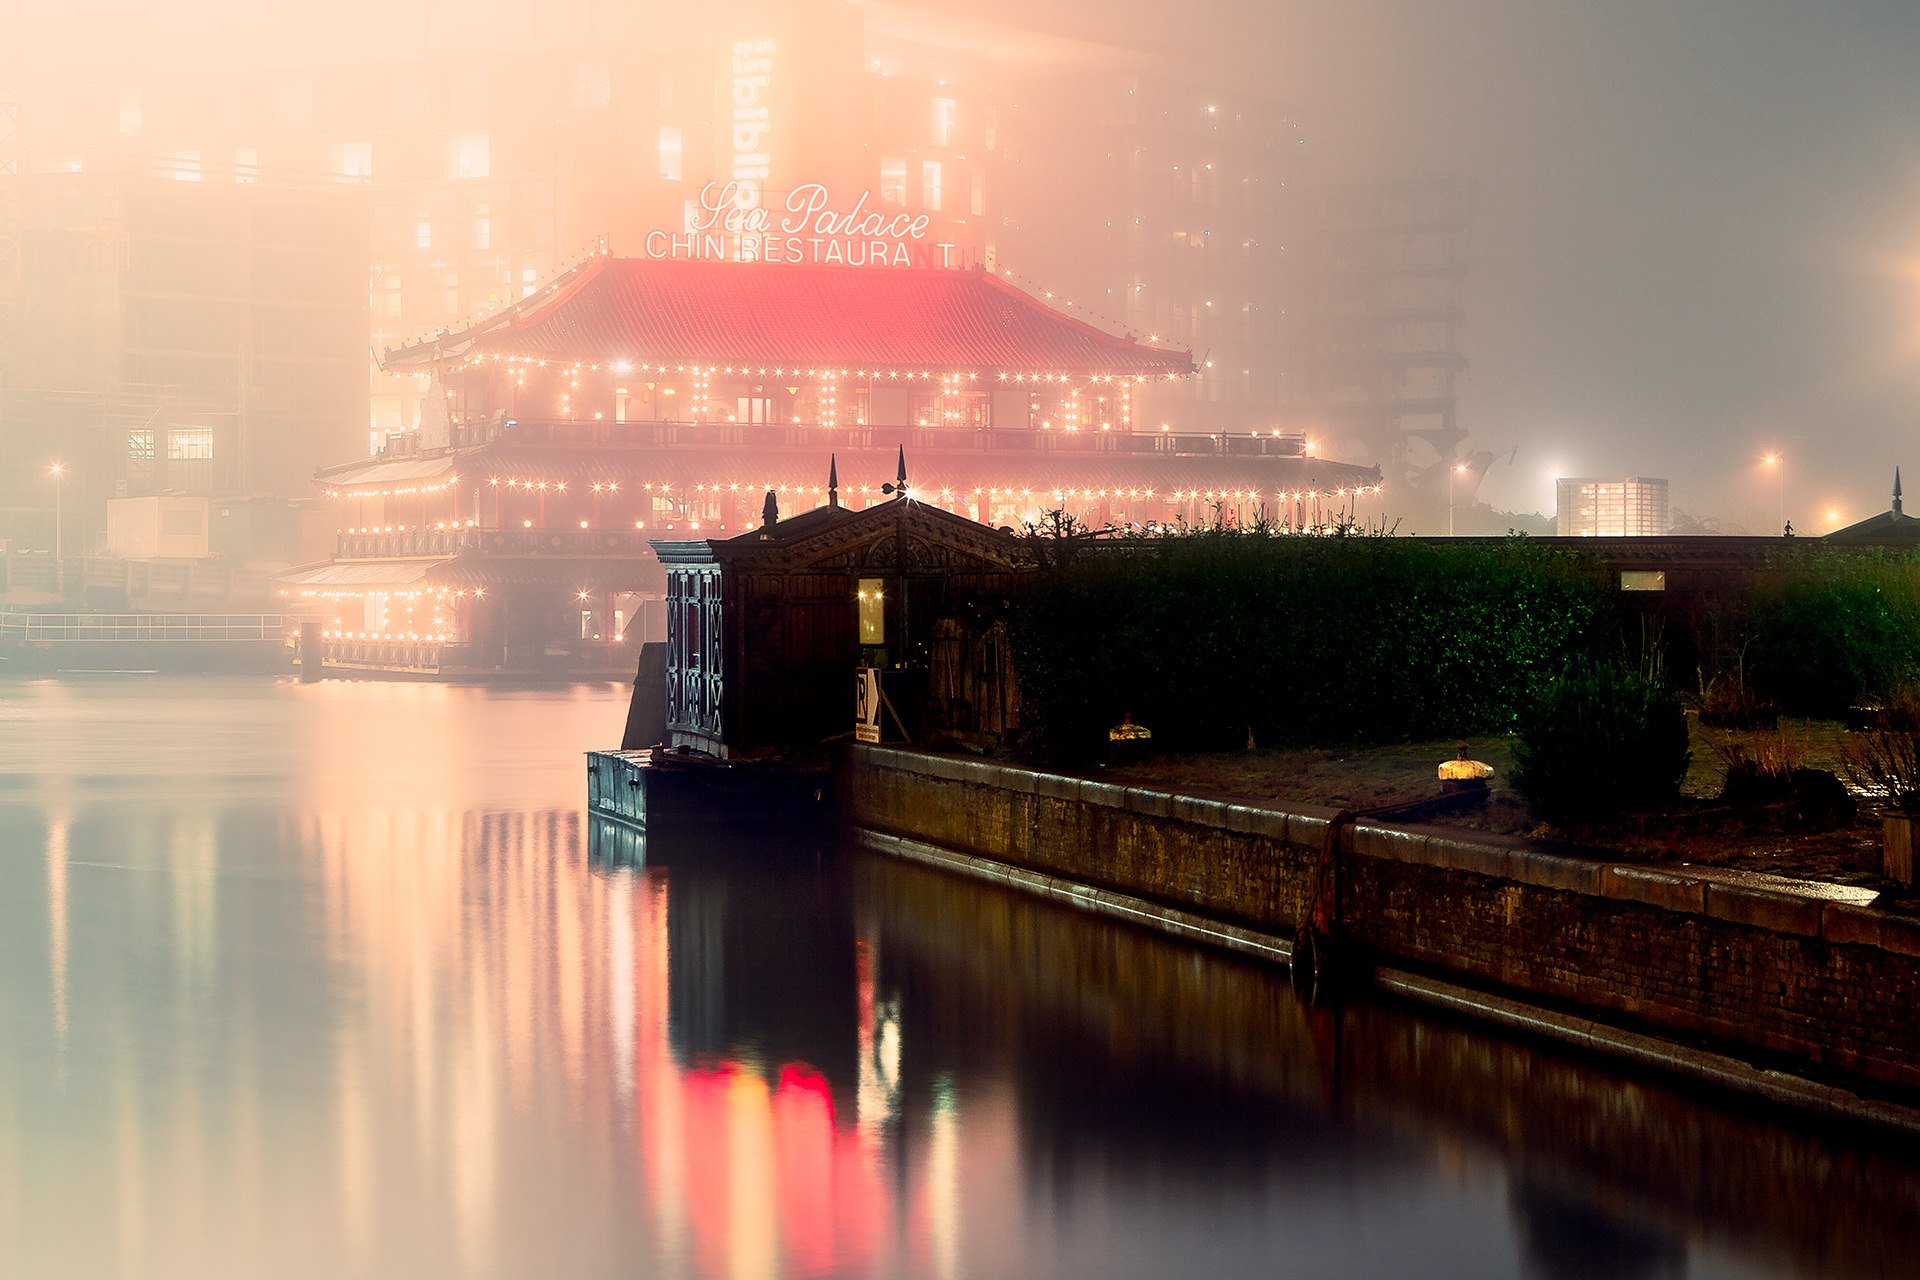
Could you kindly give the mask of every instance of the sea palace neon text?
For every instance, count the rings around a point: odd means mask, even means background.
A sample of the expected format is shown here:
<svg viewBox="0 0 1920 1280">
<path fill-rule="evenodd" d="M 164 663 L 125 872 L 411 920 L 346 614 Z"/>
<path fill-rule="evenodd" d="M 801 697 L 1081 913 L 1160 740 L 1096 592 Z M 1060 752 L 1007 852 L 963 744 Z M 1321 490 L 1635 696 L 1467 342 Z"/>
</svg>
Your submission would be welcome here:
<svg viewBox="0 0 1920 1280">
<path fill-rule="evenodd" d="M 926 241 L 932 218 L 925 214 L 868 209 L 871 192 L 864 192 L 850 210 L 834 210 L 827 187 L 817 183 L 802 184 L 788 193 L 782 213 L 741 201 L 746 194 L 738 182 L 710 182 L 704 187 L 685 233 L 654 231 L 645 236 L 644 253 L 651 259 L 719 259 L 749 262 L 828 264 L 858 266 L 955 266 L 955 244 Z"/>
</svg>

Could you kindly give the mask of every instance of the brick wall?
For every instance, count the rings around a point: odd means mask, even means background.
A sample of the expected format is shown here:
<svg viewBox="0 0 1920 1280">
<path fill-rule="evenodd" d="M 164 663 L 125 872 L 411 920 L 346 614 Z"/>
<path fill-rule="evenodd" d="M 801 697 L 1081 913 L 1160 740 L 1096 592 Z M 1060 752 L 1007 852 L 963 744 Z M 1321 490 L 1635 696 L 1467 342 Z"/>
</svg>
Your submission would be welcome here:
<svg viewBox="0 0 1920 1280">
<path fill-rule="evenodd" d="M 1920 1087 L 1920 919 L 1874 908 L 1869 891 L 1708 868 L 1612 864 L 1519 839 L 1438 827 L 1395 827 L 1360 822 L 1344 840 L 1342 915 L 1349 934 L 1382 964 L 1437 974 L 1508 994 L 1587 1010 L 1618 1024 L 1719 1041 L 1888 1083 Z M 858 746 L 845 755 L 835 784 L 841 816 L 856 825 L 1127 893 L 1288 937 L 1304 909 L 1330 810 L 1227 804 L 966 760 Z"/>
</svg>

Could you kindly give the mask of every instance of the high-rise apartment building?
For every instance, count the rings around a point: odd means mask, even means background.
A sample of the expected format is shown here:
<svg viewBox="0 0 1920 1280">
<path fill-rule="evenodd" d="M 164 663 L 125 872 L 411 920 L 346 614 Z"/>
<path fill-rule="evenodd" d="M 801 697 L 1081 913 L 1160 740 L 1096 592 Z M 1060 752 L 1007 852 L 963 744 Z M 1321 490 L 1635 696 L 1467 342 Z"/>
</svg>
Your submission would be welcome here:
<svg viewBox="0 0 1920 1280">
<path fill-rule="evenodd" d="M 1668 480 L 1660 478 L 1597 479 L 1589 478 L 1562 478 L 1556 481 L 1556 533 L 1561 536 L 1661 536 L 1671 531 Z"/>
<path fill-rule="evenodd" d="M 1 177 L 18 253 L 7 288 L 10 315 L 0 385 L 0 537 L 51 546 L 52 505 L 45 480 L 51 460 L 64 462 L 62 517 L 65 546 L 83 553 L 101 541 L 108 499 L 166 493 L 216 497 L 307 494 L 312 470 L 359 442 L 367 401 L 365 372 L 367 220 L 361 192 L 350 188 L 178 181 L 176 171 L 81 169 Z"/>
</svg>

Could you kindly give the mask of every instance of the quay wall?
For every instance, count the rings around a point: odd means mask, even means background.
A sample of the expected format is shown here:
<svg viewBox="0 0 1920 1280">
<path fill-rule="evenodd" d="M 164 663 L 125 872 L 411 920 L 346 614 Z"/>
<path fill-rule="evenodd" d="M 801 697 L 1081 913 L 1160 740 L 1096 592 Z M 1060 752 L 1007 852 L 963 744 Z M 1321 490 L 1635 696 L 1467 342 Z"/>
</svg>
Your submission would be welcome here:
<svg viewBox="0 0 1920 1280">
<path fill-rule="evenodd" d="M 1371 964 L 1581 1014 L 1632 1033 L 1736 1047 L 1762 1067 L 1805 1066 L 1901 1088 L 1920 1087 L 1920 917 L 1876 908 L 1871 891 L 1683 864 L 1618 864 L 1532 841 L 1447 827 L 1387 824 L 1361 820 L 1341 831 L 1340 916 L 1345 935 Z M 1013 870 L 1003 878 L 1098 906 L 1103 893 L 1156 904 L 1177 920 L 1199 917 L 1229 926 L 1228 934 L 1272 938 L 1282 954 L 1310 900 L 1318 854 L 1334 812 L 1320 808 L 1226 803 L 958 758 L 854 745 L 841 758 L 834 789 L 841 818 L 854 827 Z"/>
</svg>

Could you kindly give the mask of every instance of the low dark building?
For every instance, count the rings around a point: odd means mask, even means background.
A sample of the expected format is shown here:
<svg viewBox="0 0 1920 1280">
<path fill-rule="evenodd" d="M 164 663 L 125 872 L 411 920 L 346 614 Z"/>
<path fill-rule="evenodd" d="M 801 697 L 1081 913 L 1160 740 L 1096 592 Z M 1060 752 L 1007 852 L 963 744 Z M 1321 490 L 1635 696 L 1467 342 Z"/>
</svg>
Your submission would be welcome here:
<svg viewBox="0 0 1920 1280">
<path fill-rule="evenodd" d="M 760 756 L 809 747 L 849 730 L 854 722 L 855 672 L 863 666 L 879 672 L 890 734 L 1002 733 L 1012 719 L 1012 686 L 999 604 L 1011 597 L 1024 556 L 1020 538 L 905 496 L 859 511 L 839 505 L 836 488 L 829 504 L 783 520 L 770 504 L 762 527 L 729 539 L 652 542 L 667 577 L 666 746 L 718 757 Z"/>
<path fill-rule="evenodd" d="M 1890 506 L 1888 510 L 1827 534 L 1822 540 L 1828 543 L 1855 546 L 1902 547 L 1920 546 L 1920 518 L 1904 514 L 1900 473 L 1896 467 Z"/>
</svg>

